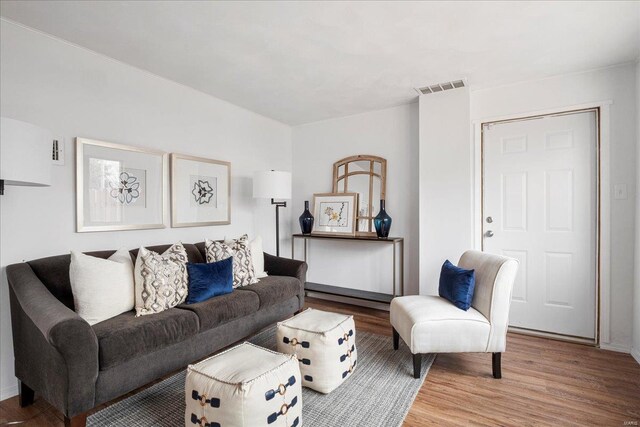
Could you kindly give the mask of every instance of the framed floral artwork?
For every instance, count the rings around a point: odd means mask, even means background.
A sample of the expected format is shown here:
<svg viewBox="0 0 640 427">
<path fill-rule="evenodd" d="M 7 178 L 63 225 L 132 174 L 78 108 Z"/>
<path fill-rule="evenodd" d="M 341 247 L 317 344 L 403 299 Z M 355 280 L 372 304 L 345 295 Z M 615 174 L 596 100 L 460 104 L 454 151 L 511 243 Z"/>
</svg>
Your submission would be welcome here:
<svg viewBox="0 0 640 427">
<path fill-rule="evenodd" d="M 313 214 L 315 218 L 312 234 L 339 235 L 351 236 L 355 235 L 356 229 L 356 216 L 358 205 L 358 193 L 322 193 L 313 195 Z"/>
<path fill-rule="evenodd" d="M 77 232 L 107 231 L 164 228 L 168 219 L 165 207 L 167 166 L 167 155 L 161 151 L 83 138 L 76 138 L 76 220 Z"/>
<path fill-rule="evenodd" d="M 230 173 L 231 164 L 228 162 L 171 153 L 171 192 L 172 226 L 179 227 L 221 225 L 230 224 L 231 220 L 230 213 L 231 206 L 230 201 Z"/>
</svg>

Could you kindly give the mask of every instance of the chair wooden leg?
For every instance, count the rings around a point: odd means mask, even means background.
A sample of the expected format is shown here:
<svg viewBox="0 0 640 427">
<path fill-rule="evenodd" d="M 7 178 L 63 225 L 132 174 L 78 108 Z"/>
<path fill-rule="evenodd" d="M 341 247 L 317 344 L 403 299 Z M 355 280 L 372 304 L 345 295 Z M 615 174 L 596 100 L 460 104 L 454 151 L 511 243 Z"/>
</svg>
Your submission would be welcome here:
<svg viewBox="0 0 640 427">
<path fill-rule="evenodd" d="M 19 395 L 19 401 L 20 407 L 26 407 L 34 403 L 34 391 L 21 381 L 18 381 Z"/>
<path fill-rule="evenodd" d="M 413 354 L 413 358 L 414 378 L 418 380 L 421 376 L 421 367 L 422 355 L 418 353 L 419 354 Z"/>
<path fill-rule="evenodd" d="M 65 416 L 64 419 L 64 423 L 65 427 L 86 427 L 87 414 L 85 411 L 85 413 L 77 415 L 71 418 L 69 418 Z"/>
<path fill-rule="evenodd" d="M 492 366 L 493 374 L 494 378 L 499 379 L 501 379 L 502 376 L 501 371 L 501 353 L 499 352 L 497 353 L 492 353 Z"/>
<path fill-rule="evenodd" d="M 394 350 L 398 350 L 399 346 L 399 334 L 392 326 L 393 342 L 393 348 Z"/>
</svg>

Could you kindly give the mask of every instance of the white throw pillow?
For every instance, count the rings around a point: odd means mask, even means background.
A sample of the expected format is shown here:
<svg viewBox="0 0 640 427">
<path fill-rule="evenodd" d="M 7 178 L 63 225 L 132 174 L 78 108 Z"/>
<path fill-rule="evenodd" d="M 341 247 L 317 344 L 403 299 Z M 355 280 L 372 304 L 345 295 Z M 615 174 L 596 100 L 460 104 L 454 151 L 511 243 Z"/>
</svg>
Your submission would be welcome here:
<svg viewBox="0 0 640 427">
<path fill-rule="evenodd" d="M 263 244 L 261 236 L 257 236 L 255 239 L 250 242 L 251 255 L 256 279 L 267 277 L 267 273 L 264 269 L 264 259 Z"/>
<path fill-rule="evenodd" d="M 188 293 L 188 275 L 186 265 L 188 261 L 185 248 L 180 242 L 172 246 L 161 255 L 143 247 L 139 250 L 135 265 L 135 300 L 136 316 L 158 313 L 182 303 L 186 300 Z"/>
<path fill-rule="evenodd" d="M 90 256 L 77 251 L 71 251 L 71 260 L 69 273 L 75 308 L 76 313 L 92 325 L 130 310 L 134 309 L 134 279 L 133 264 L 128 250 L 120 249 L 107 259 Z"/>
</svg>

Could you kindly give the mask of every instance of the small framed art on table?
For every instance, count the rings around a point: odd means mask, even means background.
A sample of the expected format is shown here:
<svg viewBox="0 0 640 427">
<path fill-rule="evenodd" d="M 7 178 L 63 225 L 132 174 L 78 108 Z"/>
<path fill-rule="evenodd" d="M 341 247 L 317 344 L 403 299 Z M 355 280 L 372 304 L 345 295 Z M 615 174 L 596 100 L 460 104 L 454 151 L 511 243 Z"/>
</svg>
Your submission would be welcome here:
<svg viewBox="0 0 640 427">
<path fill-rule="evenodd" d="M 358 207 L 358 193 L 321 193 L 319 194 L 314 194 L 313 214 L 315 218 L 312 234 L 335 235 L 351 236 L 355 235 L 356 214 Z"/>
<path fill-rule="evenodd" d="M 228 162 L 177 154 L 173 153 L 171 157 L 171 187 L 172 227 L 179 227 L 221 225 L 231 223 L 230 211 L 231 207 L 230 194 L 230 173 L 231 164 Z"/>
<path fill-rule="evenodd" d="M 76 138 L 76 210 L 77 232 L 109 231 L 162 228 L 166 227 L 167 217 L 165 207 L 167 157 L 164 152 L 132 146 L 81 138 Z"/>
</svg>

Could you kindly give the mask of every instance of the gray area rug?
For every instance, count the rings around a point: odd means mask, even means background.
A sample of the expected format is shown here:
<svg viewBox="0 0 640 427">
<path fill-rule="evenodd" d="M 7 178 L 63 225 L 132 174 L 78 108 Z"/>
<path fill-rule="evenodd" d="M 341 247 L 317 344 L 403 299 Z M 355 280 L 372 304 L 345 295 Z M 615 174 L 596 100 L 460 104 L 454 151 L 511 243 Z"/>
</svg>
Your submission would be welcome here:
<svg viewBox="0 0 640 427">
<path fill-rule="evenodd" d="M 425 355 L 422 364 L 422 379 L 414 379 L 411 353 L 401 340 L 399 351 L 393 351 L 390 337 L 358 331 L 356 338 L 356 344 L 358 352 L 358 363 L 353 375 L 328 396 L 303 387 L 302 402 L 303 406 L 302 425 L 311 427 L 354 426 L 398 426 L 402 423 L 414 400 L 434 359 L 434 355 Z M 134 395 L 91 415 L 86 422 L 89 427 L 117 426 L 140 427 L 176 427 L 184 424 L 185 399 L 184 394 L 185 370 Z M 275 326 L 254 336 L 248 341 L 266 348 L 275 349 Z"/>
</svg>

